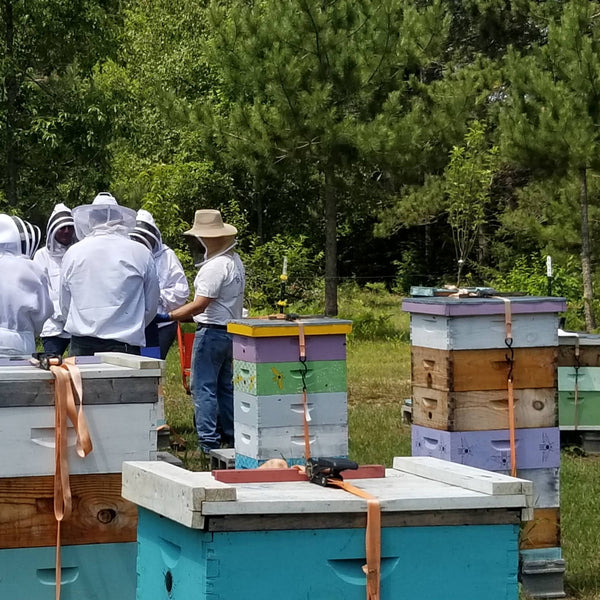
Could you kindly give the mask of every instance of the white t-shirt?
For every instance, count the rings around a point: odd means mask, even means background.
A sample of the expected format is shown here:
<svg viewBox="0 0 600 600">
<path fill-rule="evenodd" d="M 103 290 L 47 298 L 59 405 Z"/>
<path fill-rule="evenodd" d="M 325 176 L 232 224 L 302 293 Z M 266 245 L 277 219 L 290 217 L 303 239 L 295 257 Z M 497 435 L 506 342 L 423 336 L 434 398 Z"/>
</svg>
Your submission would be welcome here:
<svg viewBox="0 0 600 600">
<path fill-rule="evenodd" d="M 238 254 L 234 252 L 227 253 L 210 259 L 202 265 L 194 281 L 195 297 L 201 296 L 213 299 L 204 312 L 194 317 L 194 321 L 201 323 L 207 323 L 225 325 L 229 320 L 242 318 L 243 298 L 245 283 L 245 272 L 243 264 Z"/>
</svg>

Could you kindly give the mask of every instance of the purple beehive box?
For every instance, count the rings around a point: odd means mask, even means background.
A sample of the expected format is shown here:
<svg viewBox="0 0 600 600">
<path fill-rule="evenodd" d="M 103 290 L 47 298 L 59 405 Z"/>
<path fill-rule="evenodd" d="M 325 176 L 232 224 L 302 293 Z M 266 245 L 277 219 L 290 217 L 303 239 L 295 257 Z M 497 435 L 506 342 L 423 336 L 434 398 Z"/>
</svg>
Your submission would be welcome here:
<svg viewBox="0 0 600 600">
<path fill-rule="evenodd" d="M 299 360 L 299 339 L 297 335 L 274 337 L 251 337 L 240 335 L 233 335 L 233 359 L 254 363 L 290 362 Z M 346 360 L 346 334 L 335 334 L 333 335 L 312 335 L 305 338 L 307 360 L 313 361 Z"/>
<path fill-rule="evenodd" d="M 405 312 L 456 317 L 463 316 L 505 314 L 506 308 L 505 302 L 499 298 L 490 297 L 474 298 L 435 297 L 422 298 L 405 298 L 402 303 L 402 308 Z M 510 309 L 512 314 L 551 313 L 563 312 L 566 308 L 566 302 L 565 298 L 555 297 L 514 296 L 509 298 L 510 302 Z"/>
<path fill-rule="evenodd" d="M 429 456 L 492 471 L 503 471 L 510 467 L 511 461 L 509 437 L 509 429 L 459 432 L 442 431 L 412 424 L 412 456 Z M 516 451 L 516 463 L 518 469 L 556 468 L 560 466 L 560 439 L 558 427 L 515 429 Z"/>
</svg>

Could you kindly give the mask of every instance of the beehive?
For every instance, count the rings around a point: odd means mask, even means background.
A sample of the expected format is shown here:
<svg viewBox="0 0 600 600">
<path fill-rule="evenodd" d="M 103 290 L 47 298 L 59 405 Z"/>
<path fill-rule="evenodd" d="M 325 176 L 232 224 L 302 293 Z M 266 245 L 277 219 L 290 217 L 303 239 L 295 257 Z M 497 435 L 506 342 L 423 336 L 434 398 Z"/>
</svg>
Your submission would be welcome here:
<svg viewBox="0 0 600 600">
<path fill-rule="evenodd" d="M 562 430 L 571 431 L 576 430 L 582 432 L 584 439 L 588 435 L 594 436 L 593 432 L 600 430 L 600 335 L 561 331 L 559 338 L 558 389 L 559 403 L 559 425 Z"/>
<path fill-rule="evenodd" d="M 285 458 L 289 463 L 304 464 L 305 453 L 303 388 L 306 392 L 310 454 L 314 456 L 346 457 L 348 453 L 346 358 L 346 336 L 351 330 L 351 322 L 338 319 L 322 318 L 302 318 L 294 321 L 281 319 L 246 319 L 229 322 L 227 330 L 233 334 L 234 378 L 234 424 L 236 468 L 254 468 L 271 458 Z M 305 347 L 305 361 L 300 360 L 300 322 L 303 328 Z"/>
<path fill-rule="evenodd" d="M 365 596 L 365 500 L 336 488 L 319 486 L 307 481 L 223 484 L 208 473 L 191 473 L 164 463 L 125 463 L 123 479 L 123 496 L 139 505 L 139 546 L 137 597 L 147 600 L 211 597 L 238 600 L 284 597 L 288 600 L 363 600 Z M 387 469 L 383 478 L 352 480 L 353 484 L 381 501 L 381 598 L 460 598 L 464 600 L 518 600 L 518 530 L 522 517 L 529 518 L 532 500 L 532 483 L 426 457 L 394 458 L 394 469 Z"/>
<path fill-rule="evenodd" d="M 73 511 L 61 525 L 61 599 L 66 600 L 135 600 L 137 514 L 136 506 L 121 497 L 121 470 L 124 459 L 155 460 L 157 453 L 156 425 L 163 417 L 163 401 L 161 393 L 162 361 L 114 353 L 104 353 L 96 356 L 77 359 L 82 374 L 84 411 L 93 445 L 93 451 L 82 459 L 74 453 L 74 431 L 69 426 L 68 455 Z M 53 509 L 54 485 L 54 378 L 52 374 L 21 361 L 3 359 L 0 364 L 0 450 L 4 458 L 0 466 L 0 597 L 46 600 L 54 597 L 56 525 Z"/>
<path fill-rule="evenodd" d="M 523 528 L 520 545 L 523 552 L 554 547 L 560 551 L 559 473 L 560 455 L 557 379 L 559 313 L 567 308 L 563 298 L 514 297 L 508 298 L 470 298 L 430 297 L 405 299 L 403 309 L 411 314 L 412 436 L 412 455 L 434 456 L 495 471 L 509 472 L 511 465 L 508 378 L 512 376 L 514 395 L 515 453 L 518 476 L 534 481 L 534 519 Z M 523 585 L 531 584 L 530 593 L 535 594 L 544 587 L 534 575 L 525 575 Z M 507 318 L 511 324 L 511 336 L 507 340 Z M 563 594 L 561 585 L 556 594 Z"/>
</svg>

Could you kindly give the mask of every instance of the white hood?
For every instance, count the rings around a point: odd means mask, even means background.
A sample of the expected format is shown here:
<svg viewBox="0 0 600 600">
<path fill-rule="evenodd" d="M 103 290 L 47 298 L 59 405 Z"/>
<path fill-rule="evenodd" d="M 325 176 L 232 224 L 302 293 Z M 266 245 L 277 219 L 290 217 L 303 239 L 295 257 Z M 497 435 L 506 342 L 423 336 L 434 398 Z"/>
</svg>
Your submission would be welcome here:
<svg viewBox="0 0 600 600">
<path fill-rule="evenodd" d="M 41 238 L 41 234 L 38 227 L 18 217 L 14 217 L 6 214 L 0 214 L 0 253 L 16 255 L 24 255 L 28 258 L 32 258 L 39 244 Z"/>
<path fill-rule="evenodd" d="M 65 253 L 69 246 L 65 246 L 56 241 L 55 236 L 58 229 L 67 226 L 74 226 L 74 221 L 71 209 L 64 204 L 60 203 L 54 207 L 47 224 L 46 233 L 46 247 L 48 251 L 52 256 L 57 257 L 61 256 Z M 72 242 L 73 244 L 76 240 L 75 236 Z"/>
<path fill-rule="evenodd" d="M 80 206 L 73 209 L 72 213 L 75 224 L 76 239 L 81 240 L 90 235 L 97 234 L 115 233 L 121 235 L 128 236 L 135 226 L 136 212 L 132 209 L 118 205 L 113 196 L 107 193 L 100 193 L 94 200 L 92 204 Z"/>
<path fill-rule="evenodd" d="M 160 231 L 157 226 L 151 213 L 141 208 L 137 213 L 136 218 L 136 224 L 134 230 L 130 233 L 130 237 L 135 240 L 143 243 L 152 253 L 156 257 L 163 253 L 165 249 L 162 241 L 162 237 Z"/>
<path fill-rule="evenodd" d="M 19 232 L 15 223 L 11 216 L 4 214 L 0 214 L 0 253 L 15 255 L 21 255 L 21 238 Z"/>
</svg>

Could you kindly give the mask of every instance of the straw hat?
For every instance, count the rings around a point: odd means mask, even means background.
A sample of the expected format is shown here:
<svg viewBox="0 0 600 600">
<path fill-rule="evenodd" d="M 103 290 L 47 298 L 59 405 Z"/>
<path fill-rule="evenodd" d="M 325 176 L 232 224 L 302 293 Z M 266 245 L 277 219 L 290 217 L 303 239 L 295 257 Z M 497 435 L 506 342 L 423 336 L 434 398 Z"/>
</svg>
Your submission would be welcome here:
<svg viewBox="0 0 600 600">
<path fill-rule="evenodd" d="M 231 236 L 237 234 L 237 229 L 231 225 L 223 223 L 220 211 L 209 209 L 196 210 L 193 227 L 184 233 L 184 235 L 199 237 L 214 238 L 218 237 Z"/>
</svg>

